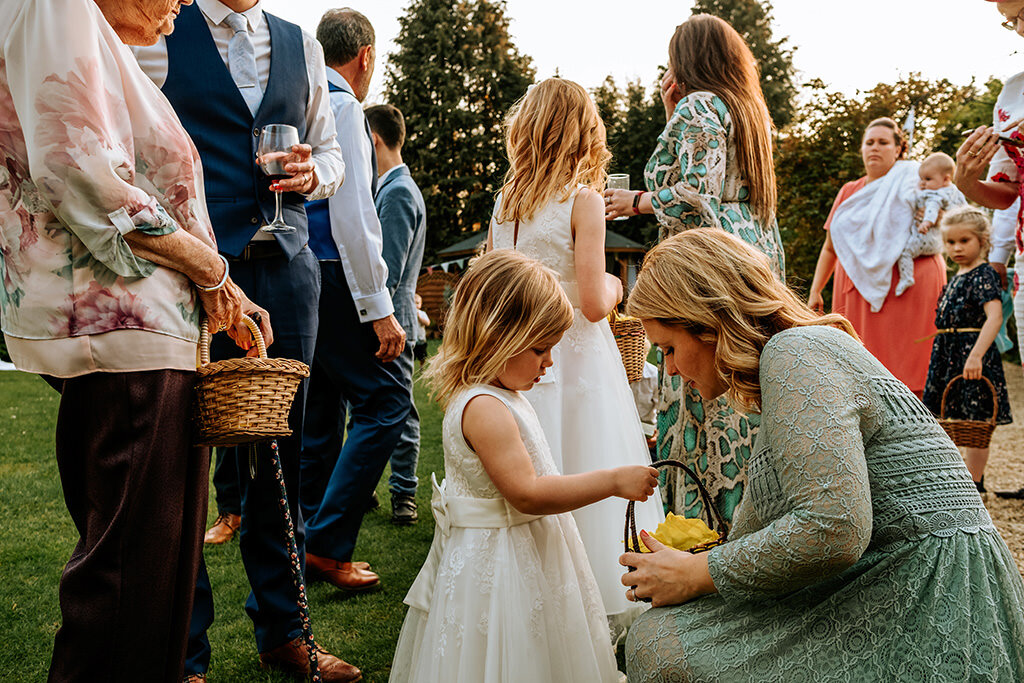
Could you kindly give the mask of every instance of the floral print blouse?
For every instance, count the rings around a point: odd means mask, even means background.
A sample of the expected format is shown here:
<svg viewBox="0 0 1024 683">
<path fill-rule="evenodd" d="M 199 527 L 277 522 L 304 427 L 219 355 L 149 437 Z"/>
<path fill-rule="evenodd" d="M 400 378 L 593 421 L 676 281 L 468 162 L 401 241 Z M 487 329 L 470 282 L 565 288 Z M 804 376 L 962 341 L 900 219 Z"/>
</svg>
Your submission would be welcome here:
<svg viewBox="0 0 1024 683">
<path fill-rule="evenodd" d="M 189 281 L 181 274 L 134 255 L 123 236 L 133 230 L 160 236 L 183 228 L 211 246 L 216 243 L 205 205 L 201 167 L 197 152 L 166 99 L 139 68 L 133 56 L 106 21 L 93 0 L 4 0 L 0 7 L 0 322 L 15 364 L 21 369 L 67 377 L 97 370 L 194 369 L 200 305 Z"/>
</svg>

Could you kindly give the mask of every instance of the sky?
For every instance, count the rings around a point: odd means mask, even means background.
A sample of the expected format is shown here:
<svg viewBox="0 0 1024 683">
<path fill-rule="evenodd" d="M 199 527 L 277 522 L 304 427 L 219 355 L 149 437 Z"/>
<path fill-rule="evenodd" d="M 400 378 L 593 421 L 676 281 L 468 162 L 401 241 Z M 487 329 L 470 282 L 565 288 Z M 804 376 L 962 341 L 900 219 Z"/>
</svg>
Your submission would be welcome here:
<svg viewBox="0 0 1024 683">
<path fill-rule="evenodd" d="M 917 71 L 927 78 L 946 78 L 963 85 L 975 78 L 982 83 L 992 75 L 1003 79 L 1024 69 L 1024 39 L 998 26 L 1002 20 L 993 3 L 982 0 L 860 0 L 856 3 L 813 0 L 773 0 L 775 37 L 788 36 L 800 84 L 812 78 L 822 78 L 831 88 L 849 95 Z M 609 73 L 620 83 L 637 78 L 652 85 L 659 65 L 667 62 L 667 45 L 676 25 L 689 16 L 692 2 L 676 0 L 589 0 L 585 2 L 546 0 L 506 0 L 511 32 L 519 50 L 533 58 L 539 79 L 550 76 L 558 69 L 562 77 L 577 81 L 588 89 L 600 84 Z M 367 16 L 376 30 L 378 61 L 368 100 L 380 100 L 386 54 L 394 50 L 399 18 L 410 4 L 410 0 L 262 0 L 264 9 L 296 23 L 312 33 L 324 10 L 348 4 Z"/>
</svg>

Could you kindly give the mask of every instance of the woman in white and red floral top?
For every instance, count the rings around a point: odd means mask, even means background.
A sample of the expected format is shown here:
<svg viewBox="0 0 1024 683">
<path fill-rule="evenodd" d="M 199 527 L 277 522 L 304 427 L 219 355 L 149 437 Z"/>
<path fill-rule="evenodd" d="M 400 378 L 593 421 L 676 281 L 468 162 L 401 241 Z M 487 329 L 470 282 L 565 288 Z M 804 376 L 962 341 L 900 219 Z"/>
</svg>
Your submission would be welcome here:
<svg viewBox="0 0 1024 683">
<path fill-rule="evenodd" d="M 207 453 L 190 448 L 188 423 L 200 314 L 241 339 L 240 313 L 258 310 L 228 278 L 226 262 L 218 256 L 206 210 L 199 156 L 164 96 L 142 72 L 125 44 L 148 45 L 173 29 L 173 20 L 184 0 L 4 0 L 0 5 L 0 323 L 15 366 L 44 376 L 62 392 L 55 446 L 66 503 L 81 537 L 61 578 L 62 625 L 56 636 L 49 680 L 107 680 L 115 670 L 122 680 L 180 681 L 207 499 Z"/>
<path fill-rule="evenodd" d="M 997 99 L 993 114 L 993 126 L 980 127 L 969 136 L 961 146 L 956 155 L 957 165 L 954 179 L 957 186 L 968 199 L 988 208 L 1007 209 L 1020 197 L 1024 196 L 1024 148 L 1002 143 L 998 138 L 1002 136 L 1024 141 L 1024 71 L 1007 79 Z M 998 225 L 1015 228 L 1013 242 L 1016 248 L 1015 278 L 1012 287 L 1019 344 L 1019 348 L 1024 348 L 1024 283 L 1022 272 L 1024 266 L 1024 212 L 1022 202 L 1018 207 L 1016 222 L 994 221 L 994 227 Z M 989 0 L 995 4 L 1004 20 L 1002 26 L 1024 37 L 1024 0 Z M 989 255 L 990 265 L 1000 274 L 1005 288 L 1010 249 L 1002 245 L 1011 243 L 1004 235 L 996 234 L 993 239 L 996 246 Z M 1016 491 L 996 492 L 996 496 L 1024 499 L 1024 486 Z"/>
</svg>

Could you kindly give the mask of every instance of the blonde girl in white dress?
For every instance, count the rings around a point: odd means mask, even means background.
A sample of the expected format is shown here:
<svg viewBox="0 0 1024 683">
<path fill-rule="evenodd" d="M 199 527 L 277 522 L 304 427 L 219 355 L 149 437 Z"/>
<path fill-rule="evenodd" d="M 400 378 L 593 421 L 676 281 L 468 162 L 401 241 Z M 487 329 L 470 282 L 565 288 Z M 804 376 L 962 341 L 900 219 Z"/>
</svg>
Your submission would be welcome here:
<svg viewBox="0 0 1024 683">
<path fill-rule="evenodd" d="M 510 168 L 491 220 L 488 247 L 495 249 L 515 249 L 553 269 L 574 308 L 574 321 L 552 353 L 554 365 L 528 397 L 546 434 L 557 467 L 564 474 L 575 474 L 618 465 L 651 463 L 650 455 L 629 384 L 606 317 L 623 298 L 621 280 L 605 272 L 605 223 L 602 193 L 609 154 L 605 142 L 605 132 L 595 106 L 584 88 L 573 82 L 553 77 L 532 87 L 508 115 L 506 142 Z M 619 635 L 643 607 L 625 599 L 617 559 L 623 550 L 620 534 L 614 532 L 624 526 L 624 505 L 610 499 L 573 512 L 615 634 Z M 636 506 L 637 526 L 653 532 L 664 517 L 659 494 Z"/>
<path fill-rule="evenodd" d="M 573 320 L 573 310 L 553 273 L 537 262 L 508 250 L 484 255 L 471 266 L 457 288 L 439 352 L 427 367 L 427 376 L 445 411 L 443 430 L 445 478 L 440 486 L 434 477 L 432 508 L 437 526 L 429 556 L 404 601 L 410 606 L 400 635 L 391 671 L 391 683 L 506 683 L 514 680 L 535 683 L 615 683 L 623 678 L 616 669 L 604 608 L 571 511 L 609 497 L 643 501 L 655 492 L 657 471 L 647 466 L 629 466 L 564 476 L 558 474 L 534 410 L 524 396 L 550 368 L 552 350 Z M 618 535 L 618 525 L 607 530 L 612 537 Z"/>
</svg>

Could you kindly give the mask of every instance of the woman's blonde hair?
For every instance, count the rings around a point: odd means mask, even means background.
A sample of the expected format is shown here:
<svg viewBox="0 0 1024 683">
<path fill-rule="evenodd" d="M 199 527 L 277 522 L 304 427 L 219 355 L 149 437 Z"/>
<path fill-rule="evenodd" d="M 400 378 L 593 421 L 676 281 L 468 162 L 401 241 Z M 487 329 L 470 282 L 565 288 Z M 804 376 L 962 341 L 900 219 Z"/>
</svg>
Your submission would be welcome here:
<svg viewBox="0 0 1024 683">
<path fill-rule="evenodd" d="M 760 84 L 757 62 L 743 38 L 725 21 L 713 15 L 697 14 L 678 26 L 669 44 L 669 64 L 680 89 L 686 92 L 707 91 L 719 96 L 724 102 L 732 118 L 736 148 L 736 158 L 741 174 L 748 186 L 753 213 L 764 224 L 770 224 L 775 219 L 777 195 L 772 147 L 772 122 Z"/>
<path fill-rule="evenodd" d="M 989 219 L 985 212 L 968 204 L 945 213 L 940 224 L 940 229 L 943 236 L 952 228 L 967 228 L 977 237 L 981 246 L 983 257 L 987 256 L 991 248 L 991 227 Z"/>
<path fill-rule="evenodd" d="M 425 374 L 435 397 L 444 407 L 461 388 L 474 384 L 491 382 L 499 375 L 510 359 L 546 338 L 565 331 L 573 322 L 573 310 L 554 272 L 541 264 L 513 250 L 496 250 L 474 259 L 456 288 L 453 302 L 445 321 L 443 340 L 438 353 L 428 364 Z"/>
<path fill-rule="evenodd" d="M 686 231 L 662 242 L 648 253 L 628 301 L 627 313 L 642 319 L 655 320 L 667 326 L 681 326 L 706 344 L 715 345 L 715 370 L 728 389 L 729 397 L 740 406 L 760 408 L 759 360 L 764 346 L 773 335 L 789 328 L 814 325 L 832 325 L 859 339 L 850 322 L 838 314 L 819 315 L 807 307 L 773 272 L 766 257 L 748 244 L 718 228 L 699 228 Z"/>
<path fill-rule="evenodd" d="M 541 206 L 557 195 L 559 201 L 565 201 L 580 183 L 601 192 L 606 182 L 606 169 L 611 156 L 606 144 L 606 132 L 595 105 L 585 90 L 575 82 L 558 78 L 549 78 L 535 85 L 511 108 L 506 119 L 506 149 L 510 165 L 501 190 L 502 198 L 498 222 L 528 221 Z"/>
</svg>

